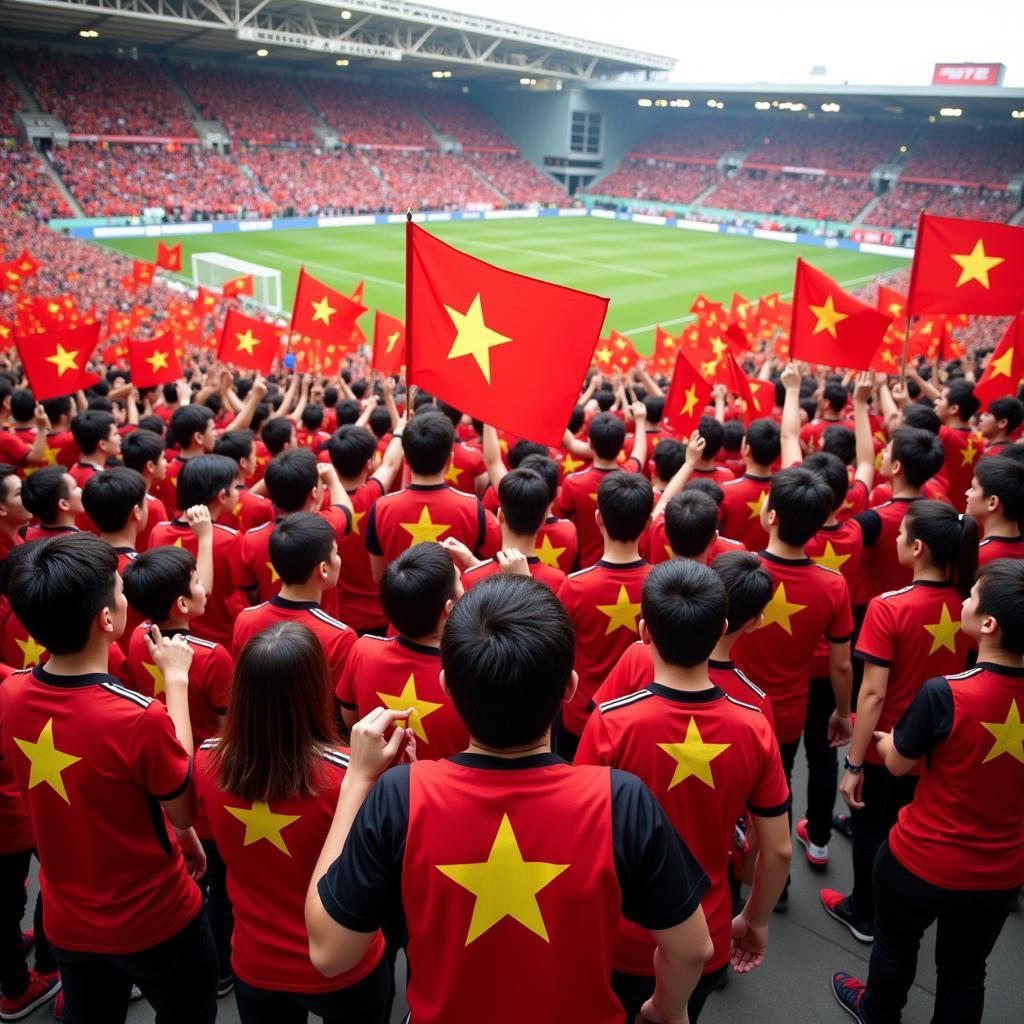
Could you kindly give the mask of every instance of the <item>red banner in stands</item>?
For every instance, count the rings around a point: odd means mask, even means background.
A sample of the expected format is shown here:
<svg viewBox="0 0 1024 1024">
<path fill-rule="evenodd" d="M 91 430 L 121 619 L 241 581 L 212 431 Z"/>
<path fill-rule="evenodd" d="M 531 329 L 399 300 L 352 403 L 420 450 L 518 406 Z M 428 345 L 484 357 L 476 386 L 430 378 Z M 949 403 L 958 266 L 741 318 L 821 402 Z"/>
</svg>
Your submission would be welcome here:
<svg viewBox="0 0 1024 1024">
<path fill-rule="evenodd" d="M 893 234 L 887 231 L 867 229 L 854 229 L 850 234 L 850 238 L 854 241 L 885 245 L 893 245 L 895 240 Z"/>
<path fill-rule="evenodd" d="M 935 64 L 932 85 L 993 86 L 1001 86 L 1006 65 L 998 64 L 961 63 L 963 64 Z"/>
<path fill-rule="evenodd" d="M 200 145 L 200 139 L 191 137 L 146 136 L 132 135 L 89 134 L 71 133 L 67 137 L 72 141 L 119 143 L 140 145 L 149 144 L 159 144 Z"/>
</svg>

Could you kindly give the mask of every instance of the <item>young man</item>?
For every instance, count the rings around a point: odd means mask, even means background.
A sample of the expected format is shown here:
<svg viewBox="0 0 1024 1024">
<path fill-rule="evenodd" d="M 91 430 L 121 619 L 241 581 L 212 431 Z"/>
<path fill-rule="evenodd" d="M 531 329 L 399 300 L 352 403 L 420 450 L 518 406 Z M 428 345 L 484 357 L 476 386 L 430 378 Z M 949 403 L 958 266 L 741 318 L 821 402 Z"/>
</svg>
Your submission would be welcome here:
<svg viewBox="0 0 1024 1024">
<path fill-rule="evenodd" d="M 313 963 L 326 975 L 338 974 L 362 956 L 376 926 L 406 917 L 411 974 L 406 996 L 417 1024 L 459 1021 L 620 1024 L 624 1013 L 611 988 L 612 937 L 620 913 L 654 933 L 656 989 L 643 1011 L 650 1021 L 685 1019 L 686 1003 L 712 949 L 699 903 L 708 883 L 647 787 L 630 774 L 597 767 L 570 768 L 550 753 L 550 722 L 575 685 L 572 624 L 558 601 L 543 585 L 524 577 L 502 574 L 482 582 L 454 606 L 442 637 L 442 681 L 472 737 L 467 751 L 442 761 L 418 761 L 386 771 L 413 731 L 394 727 L 410 710 L 377 710 L 354 727 L 351 761 L 335 818 L 310 884 L 305 911 Z M 404 905 L 403 894 L 415 892 L 415 905 Z M 568 821 L 573 828 L 553 828 L 551 823 Z"/>
<path fill-rule="evenodd" d="M 137 538 L 136 547 L 141 551 L 148 547 L 149 536 L 154 526 L 159 522 L 167 521 L 168 513 L 163 501 L 150 492 L 159 488 L 166 477 L 168 466 L 163 439 L 152 431 L 139 429 L 127 433 L 122 440 L 122 460 L 125 466 L 141 474 L 146 484 L 146 498 L 147 514 L 146 525 Z"/>
<path fill-rule="evenodd" d="M 916 972 L 920 941 L 926 929 L 937 920 L 935 1024 L 980 1024 L 983 1018 L 985 963 L 1017 901 L 1024 878 L 1024 745 L 1019 710 L 1024 704 L 1024 561 L 1000 559 L 982 568 L 961 613 L 961 628 L 978 643 L 978 663 L 964 674 L 929 679 L 890 733 L 875 733 L 879 753 L 891 775 L 904 776 L 920 764 L 922 774 L 911 804 L 904 808 L 875 862 L 875 937 L 866 985 L 843 971 L 832 976 L 832 989 L 839 1003 L 861 1024 L 899 1020 Z"/>
<path fill-rule="evenodd" d="M 0 563 L 5 559 L 12 549 L 24 543 L 20 531 L 31 521 L 32 513 L 25 508 L 22 499 L 22 490 L 23 484 L 15 466 L 8 464 L 0 464 Z"/>
<path fill-rule="evenodd" d="M 696 854 L 712 883 L 702 902 L 715 949 L 688 1004 L 688 1021 L 696 1023 L 705 1000 L 723 978 L 728 964 L 745 973 L 764 961 L 769 917 L 786 883 L 791 853 L 787 814 L 790 798 L 772 728 L 756 706 L 733 699 L 710 681 L 708 659 L 727 630 L 728 595 L 720 578 L 709 568 L 688 560 L 675 560 L 653 568 L 643 587 L 641 640 L 651 651 L 654 681 L 628 696 L 602 703 L 588 721 L 574 764 L 603 764 L 630 771 L 647 782 L 687 846 Z M 613 985 L 631 1021 L 653 991 L 653 940 L 641 928 L 622 922 L 616 936 Z M 736 821 L 745 814 L 758 836 L 759 851 L 750 899 L 734 923 L 727 872 Z"/>
<path fill-rule="evenodd" d="M 842 414 L 850 398 L 846 389 L 837 379 L 822 384 L 817 397 L 817 416 L 799 430 L 799 442 L 807 453 L 819 450 L 822 433 L 831 426 L 843 424 Z"/>
<path fill-rule="evenodd" d="M 170 461 L 158 496 L 162 499 L 169 513 L 179 510 L 177 494 L 179 476 L 189 459 L 213 452 L 216 439 L 215 418 L 213 412 L 205 406 L 189 404 L 175 409 L 171 417 L 169 429 L 172 441 L 178 448 L 178 454 Z"/>
<path fill-rule="evenodd" d="M 214 446 L 214 453 L 232 458 L 238 466 L 237 499 L 236 504 L 222 515 L 220 521 L 222 525 L 229 526 L 245 533 L 261 524 L 271 522 L 274 517 L 274 510 L 268 499 L 249 490 L 247 484 L 256 473 L 256 459 L 253 431 L 246 429 L 227 432 L 218 437 Z"/>
<path fill-rule="evenodd" d="M 979 430 L 985 442 L 984 455 L 989 456 L 999 454 L 1006 448 L 1014 443 L 1012 438 L 1024 421 L 1024 404 L 1018 398 L 1007 395 L 993 400 L 979 418 Z"/>
<path fill-rule="evenodd" d="M 979 545 L 979 565 L 984 565 L 998 558 L 1024 558 L 1024 537 L 1020 525 L 1024 518 L 1024 464 L 1004 457 L 987 457 L 976 464 L 970 487 L 966 493 L 967 513 L 977 520 L 982 529 L 984 538 Z"/>
<path fill-rule="evenodd" d="M 935 401 L 935 411 L 943 424 L 939 435 L 944 451 L 944 467 L 943 472 L 949 497 L 958 512 L 964 512 L 966 503 L 965 495 L 978 459 L 984 450 L 984 440 L 970 421 L 980 408 L 980 403 L 974 394 L 973 385 L 963 379 L 953 381 L 942 389 L 941 396 Z"/>
<path fill-rule="evenodd" d="M 38 520 L 38 525 L 29 526 L 24 535 L 26 541 L 51 538 L 63 534 L 80 532 L 75 520 L 84 512 L 81 488 L 70 474 L 61 466 L 47 466 L 36 471 L 23 482 L 21 490 L 21 499 L 26 510 Z"/>
<path fill-rule="evenodd" d="M 749 550 L 757 551 L 764 547 L 769 539 L 760 517 L 771 484 L 773 464 L 780 458 L 780 426 L 770 419 L 759 419 L 750 424 L 744 436 L 741 451 L 745 466 L 745 473 L 737 479 L 723 484 L 724 500 L 721 512 L 721 528 L 725 535 L 740 542 Z"/>
<path fill-rule="evenodd" d="M 703 456 L 694 468 L 694 479 L 710 479 L 721 485 L 736 478 L 735 474 L 729 469 L 715 460 L 722 447 L 724 436 L 724 427 L 714 416 L 704 415 L 700 419 L 697 429 L 698 433 L 705 441 Z"/>
<path fill-rule="evenodd" d="M 79 458 L 69 471 L 80 487 L 95 474 L 104 470 L 110 459 L 120 456 L 122 439 L 115 420 L 111 414 L 104 411 L 90 410 L 77 414 L 71 422 L 71 430 L 79 449 Z"/>
<path fill-rule="evenodd" d="M 149 652 L 165 678 L 167 707 L 119 685 L 107 672 L 109 648 L 123 632 L 126 606 L 114 551 L 99 539 L 83 533 L 30 545 L 8 581 L 8 596 L 17 615 L 51 652 L 46 666 L 12 674 L 0 689 L 0 740 L 4 760 L 11 765 L 32 820 L 44 900 L 47 933 L 59 965 L 67 1020 L 124 1022 L 133 982 L 163 1019 L 208 1024 L 216 1019 L 216 957 L 199 890 L 189 875 L 202 875 L 206 861 L 193 831 L 194 793 L 191 778 L 192 739 L 187 696 L 190 649 L 180 637 L 168 640 L 155 633 Z M 177 842 L 168 834 L 166 821 L 173 827 Z"/>
<path fill-rule="evenodd" d="M 20 468 L 52 464 L 56 461 L 57 450 L 48 446 L 47 432 L 50 425 L 43 406 L 35 404 L 31 392 L 15 392 L 13 396 L 9 394 L 4 399 L 2 404 L 9 407 L 8 411 L 13 412 L 14 399 L 21 395 L 26 395 L 24 412 L 31 421 L 26 423 L 25 431 L 6 429 L 0 430 L 0 461 L 12 464 Z"/>
</svg>

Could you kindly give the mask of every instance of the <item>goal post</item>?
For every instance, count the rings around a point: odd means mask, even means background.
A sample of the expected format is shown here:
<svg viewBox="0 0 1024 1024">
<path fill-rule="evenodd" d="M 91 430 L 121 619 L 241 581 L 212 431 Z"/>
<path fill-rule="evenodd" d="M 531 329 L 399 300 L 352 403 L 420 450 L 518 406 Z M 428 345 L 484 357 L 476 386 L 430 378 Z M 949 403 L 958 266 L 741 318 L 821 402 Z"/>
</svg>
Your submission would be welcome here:
<svg viewBox="0 0 1024 1024">
<path fill-rule="evenodd" d="M 219 291 L 227 282 L 246 275 L 251 275 L 253 282 L 252 301 L 270 310 L 278 311 L 282 309 L 281 275 L 279 270 L 215 252 L 202 252 L 192 254 L 192 276 L 194 285 Z"/>
</svg>

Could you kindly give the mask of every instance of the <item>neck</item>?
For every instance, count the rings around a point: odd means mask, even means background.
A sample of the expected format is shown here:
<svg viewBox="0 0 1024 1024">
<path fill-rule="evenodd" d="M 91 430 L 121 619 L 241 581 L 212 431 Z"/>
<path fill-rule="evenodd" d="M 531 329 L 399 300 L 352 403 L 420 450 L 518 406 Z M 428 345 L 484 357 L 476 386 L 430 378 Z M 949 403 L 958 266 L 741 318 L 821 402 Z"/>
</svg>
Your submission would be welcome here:
<svg viewBox="0 0 1024 1024">
<path fill-rule="evenodd" d="M 1014 668 L 1024 668 L 1024 656 L 1008 651 L 999 644 L 997 639 L 989 636 L 983 636 L 978 639 L 978 663 L 986 662 L 1002 666 Z"/>
<path fill-rule="evenodd" d="M 344 489 L 350 492 L 355 490 L 364 484 L 368 478 L 368 474 L 365 470 L 355 477 L 339 477 Z"/>
<path fill-rule="evenodd" d="M 710 660 L 719 661 L 731 661 L 731 649 L 739 635 L 739 631 L 725 634 L 720 638 L 710 656 Z"/>
<path fill-rule="evenodd" d="M 303 583 L 282 585 L 279 593 L 282 599 L 299 602 L 305 602 L 312 601 L 319 604 L 322 596 L 323 586 L 321 582 L 307 581 Z"/>
<path fill-rule="evenodd" d="M 946 420 L 946 425 L 952 428 L 959 429 L 968 429 L 970 426 L 969 422 L 959 417 L 951 416 Z"/>
<path fill-rule="evenodd" d="M 838 523 L 837 512 L 839 510 L 833 510 L 830 514 L 826 521 L 824 525 L 827 526 L 833 526 Z"/>
<path fill-rule="evenodd" d="M 784 542 L 779 538 L 777 530 L 773 530 L 770 535 L 769 542 L 766 549 L 768 553 L 776 557 L 791 560 L 805 559 L 806 555 L 804 545 L 792 545 Z"/>
<path fill-rule="evenodd" d="M 913 571 L 913 582 L 923 581 L 932 582 L 948 582 L 949 577 L 947 572 L 929 563 L 921 563 L 915 564 Z"/>
<path fill-rule="evenodd" d="M 992 514 L 983 519 L 984 537 L 1017 537 L 1021 535 L 1021 531 L 1017 522 L 998 514 Z"/>
<path fill-rule="evenodd" d="M 142 475 L 146 486 L 147 494 L 150 492 L 155 481 L 153 473 L 149 471 L 147 471 L 140 474 Z"/>
<path fill-rule="evenodd" d="M 759 464 L 751 460 L 747 460 L 745 472 L 751 476 L 766 478 L 772 475 L 771 467 Z"/>
<path fill-rule="evenodd" d="M 990 445 L 1010 443 L 1010 436 L 1001 430 L 999 433 L 991 437 L 985 438 L 986 443 Z"/>
<path fill-rule="evenodd" d="M 409 637 L 405 637 L 409 642 L 421 646 L 436 648 L 440 648 L 440 641 L 446 616 L 441 622 L 436 630 L 424 636 L 415 638 Z"/>
<path fill-rule="evenodd" d="M 181 450 L 178 457 L 186 459 L 196 457 L 200 455 L 205 454 L 205 450 L 201 447 L 189 446 L 189 447 Z"/>
<path fill-rule="evenodd" d="M 600 469 L 615 469 L 619 467 L 616 459 L 609 459 L 601 458 L 595 455 L 592 462 L 593 467 Z"/>
<path fill-rule="evenodd" d="M 615 541 L 605 537 L 602 561 L 617 564 L 627 564 L 640 559 L 637 541 L 629 542 L 623 542 Z"/>
<path fill-rule="evenodd" d="M 74 526 L 75 524 L 76 513 L 69 512 L 67 513 L 60 513 L 53 522 L 41 524 L 49 528 L 60 528 Z"/>
<path fill-rule="evenodd" d="M 525 535 L 516 534 L 503 523 L 501 527 L 503 548 L 515 548 L 527 557 L 534 557 L 536 553 L 536 540 L 537 534 Z"/>
<path fill-rule="evenodd" d="M 0 534 L 9 537 L 15 536 L 23 524 L 13 522 L 10 518 L 5 518 L 0 521 Z"/>
<path fill-rule="evenodd" d="M 162 632 L 166 632 L 170 630 L 188 630 L 190 623 L 189 617 L 185 616 L 178 612 L 174 612 L 165 620 L 157 624 Z"/>
<path fill-rule="evenodd" d="M 432 486 L 444 483 L 445 478 L 444 470 L 435 474 L 431 474 L 427 475 L 415 473 L 410 473 L 410 483 L 414 485 L 425 486 Z"/>
<path fill-rule="evenodd" d="M 101 533 L 99 538 L 115 548 L 130 548 L 134 550 L 137 537 L 137 530 L 133 529 L 127 529 L 123 531 L 110 533 Z"/>
<path fill-rule="evenodd" d="M 696 468 L 702 470 L 709 471 L 716 468 L 714 460 L 709 458 L 703 458 L 698 460 Z"/>
<path fill-rule="evenodd" d="M 497 748 L 489 747 L 472 737 L 467 748 L 468 753 L 486 755 L 504 759 L 516 759 L 551 752 L 550 730 L 537 740 L 531 743 L 509 748 Z"/>
<path fill-rule="evenodd" d="M 919 487 L 915 487 L 906 482 L 905 478 L 901 477 L 892 477 L 890 483 L 893 498 L 917 498 L 922 496 L 922 489 Z"/>
<path fill-rule="evenodd" d="M 840 422 L 840 416 L 829 409 L 821 414 L 820 420 L 830 422 Z"/>
<path fill-rule="evenodd" d="M 111 633 L 102 633 L 97 636 L 93 636 L 87 646 L 80 651 L 71 654 L 57 655 L 52 654 L 45 665 L 46 670 L 54 675 L 65 676 L 104 673 L 108 671 L 109 648 L 115 639 Z"/>
<path fill-rule="evenodd" d="M 708 668 L 706 660 L 695 666 L 688 668 L 669 664 L 663 661 L 652 644 L 652 650 L 655 680 L 662 685 L 676 690 L 694 692 L 708 689 L 712 685 L 708 676 Z"/>
<path fill-rule="evenodd" d="M 106 457 L 102 454 L 98 452 L 87 454 L 81 454 L 79 461 L 83 463 L 97 467 L 101 469 L 105 468 L 106 464 Z"/>
</svg>

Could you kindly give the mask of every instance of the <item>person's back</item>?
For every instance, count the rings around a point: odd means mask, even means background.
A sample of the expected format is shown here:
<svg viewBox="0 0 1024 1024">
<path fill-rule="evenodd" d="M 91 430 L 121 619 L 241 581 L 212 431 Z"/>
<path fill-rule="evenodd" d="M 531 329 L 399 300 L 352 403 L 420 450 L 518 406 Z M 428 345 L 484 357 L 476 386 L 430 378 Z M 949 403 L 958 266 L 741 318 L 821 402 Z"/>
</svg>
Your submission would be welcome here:
<svg viewBox="0 0 1024 1024">
<path fill-rule="evenodd" d="M 757 551 L 764 547 L 768 540 L 768 534 L 761 522 L 760 515 L 771 485 L 771 467 L 780 454 L 779 427 L 772 420 L 762 419 L 753 422 L 746 432 L 741 450 L 747 470 L 739 477 L 722 485 L 725 496 L 721 511 L 721 532 L 726 536 L 741 542 L 750 550 Z"/>
</svg>

